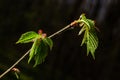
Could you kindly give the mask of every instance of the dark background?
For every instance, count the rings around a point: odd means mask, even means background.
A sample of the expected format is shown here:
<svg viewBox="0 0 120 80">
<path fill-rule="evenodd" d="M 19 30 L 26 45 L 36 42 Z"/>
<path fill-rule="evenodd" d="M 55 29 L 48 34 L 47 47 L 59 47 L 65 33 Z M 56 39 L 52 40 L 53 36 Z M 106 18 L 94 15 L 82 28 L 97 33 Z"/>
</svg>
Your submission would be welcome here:
<svg viewBox="0 0 120 80">
<path fill-rule="evenodd" d="M 94 19 L 96 23 L 96 26 L 99 28 L 100 32 L 98 32 L 99 42 L 99 46 L 95 53 L 96 58 L 94 61 L 91 56 L 90 54 L 90 56 L 86 56 L 86 48 L 85 46 L 81 47 L 80 45 L 81 41 L 81 37 L 77 35 L 79 30 L 75 28 L 74 30 L 68 30 L 52 38 L 54 42 L 54 46 L 52 51 L 50 52 L 46 59 L 44 63 L 41 64 L 35 68 L 32 67 L 33 63 L 27 64 L 28 56 L 23 60 L 16 66 L 21 71 L 20 76 L 21 76 L 21 80 L 120 80 L 120 41 L 120 12 L 119 14 L 120 8 L 120 0 L 0 0 L 0 74 L 6 70 L 13 64 L 30 48 L 32 44 L 20 44 L 16 45 L 15 43 L 18 39 L 22 33 L 29 31 L 36 31 L 36 32 L 40 29 L 41 29 L 49 35 L 57 31 L 76 19 L 78 19 L 80 15 L 80 14 L 85 13 L 88 19 L 89 18 Z M 15 75 L 11 72 L 8 73 L 8 74 L 4 76 L 1 80 L 16 80 L 16 79 Z"/>
</svg>

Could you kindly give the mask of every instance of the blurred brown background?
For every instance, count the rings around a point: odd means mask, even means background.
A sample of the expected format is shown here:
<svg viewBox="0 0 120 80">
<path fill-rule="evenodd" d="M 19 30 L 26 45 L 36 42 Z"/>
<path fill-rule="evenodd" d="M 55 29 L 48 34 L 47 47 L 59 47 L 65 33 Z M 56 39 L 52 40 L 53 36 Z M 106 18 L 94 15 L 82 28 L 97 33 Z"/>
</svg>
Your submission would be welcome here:
<svg viewBox="0 0 120 80">
<path fill-rule="evenodd" d="M 22 33 L 29 31 L 36 31 L 36 32 L 40 29 L 42 29 L 49 35 L 57 31 L 76 19 L 78 19 L 80 15 L 80 14 L 85 13 L 88 19 L 89 18 L 93 19 L 96 21 L 96 25 L 100 30 L 100 32 L 98 32 L 99 42 L 99 46 L 95 53 L 96 57 L 96 60 L 93 60 L 91 56 L 86 56 L 86 48 L 85 46 L 81 47 L 80 45 L 82 37 L 77 36 L 79 29 L 75 28 L 74 30 L 70 29 L 52 38 L 54 42 L 54 46 L 52 51 L 50 52 L 46 59 L 44 63 L 40 65 L 35 68 L 32 68 L 33 63 L 29 64 L 27 64 L 27 62 L 28 56 L 17 65 L 16 67 L 20 69 L 21 73 L 21 75 L 20 73 L 21 79 L 19 80 L 120 80 L 120 41 L 120 12 L 119 14 L 120 8 L 120 0 L 0 0 L 0 74 L 10 67 L 17 60 L 30 48 L 32 44 L 20 44 L 16 45 L 15 43 L 18 39 Z M 17 80 L 15 76 L 12 72 L 9 72 L 8 74 L 4 76 L 1 80 Z"/>
</svg>

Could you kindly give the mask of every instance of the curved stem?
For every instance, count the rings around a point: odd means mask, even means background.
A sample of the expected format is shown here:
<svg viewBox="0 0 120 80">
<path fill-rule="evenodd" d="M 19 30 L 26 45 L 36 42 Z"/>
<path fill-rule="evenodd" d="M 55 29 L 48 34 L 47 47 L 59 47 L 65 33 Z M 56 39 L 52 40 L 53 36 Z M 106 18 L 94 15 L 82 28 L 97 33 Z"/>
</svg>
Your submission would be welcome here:
<svg viewBox="0 0 120 80">
<path fill-rule="evenodd" d="M 13 68 L 22 60 L 29 54 L 30 50 L 29 50 L 20 58 L 9 68 L 3 73 L 0 75 L 0 79 L 1 78 L 5 75 Z M 65 27 L 54 33 L 47 38 L 51 38 L 60 33 L 72 26 L 70 23 L 69 25 L 68 25 Z"/>
</svg>

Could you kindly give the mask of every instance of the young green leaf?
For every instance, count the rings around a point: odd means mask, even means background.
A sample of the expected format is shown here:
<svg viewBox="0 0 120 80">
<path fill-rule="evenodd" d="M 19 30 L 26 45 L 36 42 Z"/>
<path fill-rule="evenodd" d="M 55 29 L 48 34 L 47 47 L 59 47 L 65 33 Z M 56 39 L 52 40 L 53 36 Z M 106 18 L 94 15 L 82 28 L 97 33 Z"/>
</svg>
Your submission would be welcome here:
<svg viewBox="0 0 120 80">
<path fill-rule="evenodd" d="M 82 14 L 81 16 L 80 23 L 84 23 L 85 26 L 86 24 L 89 29 L 91 28 L 91 27 L 89 23 L 87 18 L 86 18 L 85 14 Z"/>
<path fill-rule="evenodd" d="M 81 35 L 85 30 L 85 26 L 83 26 L 79 32 L 78 35 Z"/>
<path fill-rule="evenodd" d="M 81 46 L 84 44 L 86 44 L 87 50 L 87 56 L 90 52 L 92 56 L 95 60 L 95 55 L 94 55 L 96 48 L 97 50 L 98 44 L 98 39 L 96 34 L 94 21 L 90 19 L 87 19 L 83 13 L 81 16 L 81 20 L 80 21 L 82 25 L 83 23 L 81 30 L 79 31 L 79 35 L 81 35 L 84 31 L 84 36 L 82 41 Z"/>
<path fill-rule="evenodd" d="M 35 67 L 43 62 L 44 62 L 45 59 L 48 53 L 48 47 L 52 48 L 53 44 L 52 40 L 51 39 L 46 37 L 46 38 L 41 39 L 43 38 L 40 39 L 38 38 L 35 39 L 29 54 L 28 64 L 34 57 L 35 63 L 33 67 Z"/>
<path fill-rule="evenodd" d="M 87 39 L 87 31 L 85 31 L 84 36 L 82 41 L 81 46 L 85 43 L 86 43 Z"/>
<path fill-rule="evenodd" d="M 94 32 L 90 32 L 89 35 L 89 44 L 91 44 L 87 47 L 89 47 L 89 52 L 90 50 L 91 54 L 95 60 L 95 56 L 94 53 L 98 46 L 98 39 L 94 33 L 96 32 L 92 33 Z"/>
<path fill-rule="evenodd" d="M 21 35 L 20 39 L 16 42 L 16 44 L 19 43 L 26 43 L 31 42 L 39 35 L 37 33 L 33 31 L 28 31 L 30 32 L 27 32 Z"/>
<path fill-rule="evenodd" d="M 47 37 L 42 40 L 49 45 L 51 51 L 53 46 L 53 41 L 49 38 Z"/>
<path fill-rule="evenodd" d="M 38 48 L 37 51 L 37 52 L 34 58 L 35 62 L 34 66 L 32 67 L 35 67 L 43 62 L 44 62 L 45 59 L 48 53 L 48 46 L 47 45 L 49 44 L 45 43 L 42 39 Z"/>
<path fill-rule="evenodd" d="M 31 49 L 29 55 L 28 64 L 34 56 L 35 56 L 38 51 L 39 46 L 40 44 L 40 40 L 39 39 L 35 39 Z"/>
<path fill-rule="evenodd" d="M 95 33 L 96 32 L 93 32 L 86 30 L 84 34 L 83 40 L 82 41 L 81 46 L 85 43 L 87 47 L 87 56 L 89 53 L 89 51 L 95 60 L 95 58 L 94 53 L 98 46 L 98 39 Z"/>
<path fill-rule="evenodd" d="M 95 24 L 93 20 L 89 19 L 87 19 L 87 21 L 91 28 L 94 28 L 95 26 Z"/>
</svg>

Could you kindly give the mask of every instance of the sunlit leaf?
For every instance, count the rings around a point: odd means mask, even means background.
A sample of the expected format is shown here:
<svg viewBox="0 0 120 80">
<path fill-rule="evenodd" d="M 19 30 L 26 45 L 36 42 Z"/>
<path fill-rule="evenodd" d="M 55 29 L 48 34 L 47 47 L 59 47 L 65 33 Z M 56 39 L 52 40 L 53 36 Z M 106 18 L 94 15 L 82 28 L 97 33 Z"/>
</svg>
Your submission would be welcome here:
<svg viewBox="0 0 120 80">
<path fill-rule="evenodd" d="M 35 63 L 33 67 L 35 67 L 43 62 L 44 62 L 45 59 L 48 53 L 48 48 L 47 43 L 45 43 L 42 39 L 40 43 L 40 44 L 37 50 L 37 52 L 34 58 L 35 62 Z"/>
<path fill-rule="evenodd" d="M 87 50 L 87 56 L 90 52 L 92 56 L 95 60 L 95 55 L 94 55 L 96 48 L 97 50 L 98 44 L 98 39 L 96 34 L 94 21 L 90 19 L 87 19 L 83 13 L 81 16 L 81 24 L 83 24 L 81 30 L 79 31 L 79 35 L 81 35 L 84 31 L 84 36 L 82 41 L 81 46 L 84 44 L 86 44 Z"/>
<path fill-rule="evenodd" d="M 87 37 L 87 31 L 85 31 L 84 36 L 82 41 L 81 46 L 85 43 L 86 43 Z"/>
<path fill-rule="evenodd" d="M 49 38 L 47 37 L 42 40 L 49 45 L 50 49 L 51 50 L 53 46 L 53 41 Z"/>
<path fill-rule="evenodd" d="M 84 23 L 85 26 L 86 24 L 89 29 L 91 28 L 91 27 L 89 23 L 87 18 L 86 17 L 84 13 L 83 15 L 82 13 L 80 22 Z"/>
<path fill-rule="evenodd" d="M 90 32 L 88 32 L 87 37 L 87 43 L 86 41 L 87 47 L 87 54 L 89 54 L 89 51 L 95 60 L 95 55 L 94 55 L 96 48 L 97 50 L 98 44 L 98 39 L 96 35 L 94 35 L 95 31 L 94 33 Z"/>
<path fill-rule="evenodd" d="M 37 33 L 33 31 L 28 31 L 30 32 L 27 32 L 21 35 L 20 39 L 15 43 L 26 43 L 31 42 L 39 35 Z"/>
<path fill-rule="evenodd" d="M 78 35 L 81 35 L 85 30 L 85 26 L 83 26 L 79 32 Z"/>
<path fill-rule="evenodd" d="M 95 25 L 94 21 L 90 19 L 87 19 L 87 21 L 90 27 L 93 28 Z"/>
<path fill-rule="evenodd" d="M 34 56 L 34 54 L 35 56 L 38 51 L 39 46 L 40 44 L 40 40 L 39 39 L 35 39 L 31 49 L 29 55 L 28 64 Z"/>
</svg>

